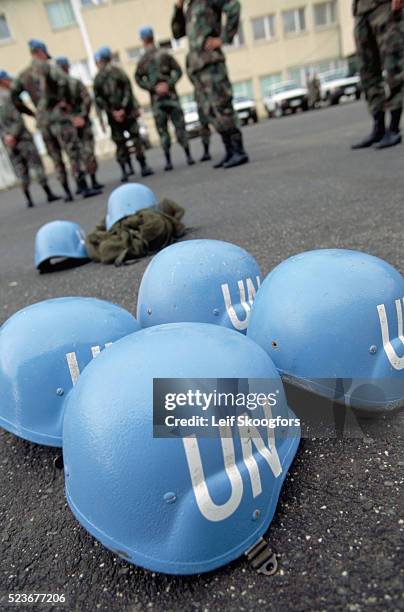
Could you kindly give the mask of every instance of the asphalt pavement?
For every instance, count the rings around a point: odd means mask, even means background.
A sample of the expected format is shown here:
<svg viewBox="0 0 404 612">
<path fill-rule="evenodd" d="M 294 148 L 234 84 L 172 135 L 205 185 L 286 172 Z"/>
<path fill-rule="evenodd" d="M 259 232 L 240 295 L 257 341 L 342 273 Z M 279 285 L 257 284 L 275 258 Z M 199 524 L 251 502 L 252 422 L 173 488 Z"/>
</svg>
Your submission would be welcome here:
<svg viewBox="0 0 404 612">
<path fill-rule="evenodd" d="M 277 512 L 267 535 L 279 559 L 279 572 L 271 578 L 256 574 L 243 558 L 212 574 L 186 578 L 163 576 L 129 565 L 102 547 L 79 526 L 65 504 L 63 474 L 53 466 L 57 450 L 33 445 L 0 430 L 0 596 L 10 593 L 65 593 L 65 610 L 242 610 L 296 611 L 317 610 L 403 610 L 403 511 L 402 502 L 404 425 L 402 416 L 365 422 L 362 438 L 303 440 L 283 489 Z M 265 274 L 289 255 L 314 248 L 335 247 L 359 249 L 384 258 L 404 273 L 403 223 L 404 146 L 385 151 L 351 151 L 348 145 L 368 132 L 369 122 L 365 106 L 360 102 L 272 121 L 243 129 L 252 164 L 233 170 L 212 170 L 208 162 L 187 168 L 179 147 L 174 152 L 175 172 L 164 174 L 161 150 L 151 150 L 149 160 L 157 173 L 145 181 L 161 197 L 173 198 L 187 209 L 185 220 L 190 229 L 188 238 L 200 237 L 227 240 L 248 249 L 257 259 Z M 101 163 L 99 179 L 107 185 L 103 196 L 88 200 L 77 199 L 73 204 L 44 204 L 39 188 L 33 191 L 39 206 L 26 211 L 18 188 L 0 193 L 0 324 L 20 308 L 46 298 L 73 295 L 93 296 L 115 302 L 135 313 L 138 285 L 149 259 L 121 268 L 90 264 L 72 270 L 39 276 L 33 266 L 34 236 L 40 226 L 51 219 L 71 219 L 90 230 L 104 214 L 108 193 L 119 184 L 119 169 L 113 160 Z M 212 143 L 215 159 L 222 153 L 216 135 Z M 199 141 L 191 141 L 195 158 L 202 154 Z"/>
</svg>

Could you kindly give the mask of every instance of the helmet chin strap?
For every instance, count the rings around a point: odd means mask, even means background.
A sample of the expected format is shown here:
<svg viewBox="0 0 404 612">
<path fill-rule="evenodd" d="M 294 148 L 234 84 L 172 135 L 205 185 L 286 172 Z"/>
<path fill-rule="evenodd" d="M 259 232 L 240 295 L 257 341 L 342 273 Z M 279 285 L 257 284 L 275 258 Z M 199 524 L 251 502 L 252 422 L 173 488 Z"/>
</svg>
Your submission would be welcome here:
<svg viewBox="0 0 404 612">
<path fill-rule="evenodd" d="M 268 543 L 262 536 L 254 545 L 245 552 L 245 555 L 250 563 L 251 566 L 257 573 L 269 576 L 275 575 L 278 569 L 278 564 L 276 554 L 273 552 Z"/>
</svg>

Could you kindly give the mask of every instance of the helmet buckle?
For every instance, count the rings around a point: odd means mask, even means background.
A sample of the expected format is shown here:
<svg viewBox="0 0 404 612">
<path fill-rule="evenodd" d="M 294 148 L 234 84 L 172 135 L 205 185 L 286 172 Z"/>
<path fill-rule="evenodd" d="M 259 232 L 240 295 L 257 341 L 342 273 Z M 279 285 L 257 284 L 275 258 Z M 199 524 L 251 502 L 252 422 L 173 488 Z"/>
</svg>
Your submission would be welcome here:
<svg viewBox="0 0 404 612">
<path fill-rule="evenodd" d="M 268 576 L 272 576 L 277 572 L 278 566 L 276 555 L 271 549 L 267 541 L 261 537 L 254 545 L 245 552 L 245 554 L 250 563 L 251 567 L 259 573 Z"/>
</svg>

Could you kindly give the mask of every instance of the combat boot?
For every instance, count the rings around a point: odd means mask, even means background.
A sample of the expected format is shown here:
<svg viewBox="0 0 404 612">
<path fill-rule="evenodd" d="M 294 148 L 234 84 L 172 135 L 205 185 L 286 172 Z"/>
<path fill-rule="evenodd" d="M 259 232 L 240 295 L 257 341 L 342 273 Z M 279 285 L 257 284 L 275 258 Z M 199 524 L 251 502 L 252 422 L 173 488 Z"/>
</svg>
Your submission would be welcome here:
<svg viewBox="0 0 404 612">
<path fill-rule="evenodd" d="M 134 176 L 135 174 L 135 170 L 132 164 L 132 161 L 129 159 L 126 163 L 127 167 L 130 169 L 126 171 L 126 172 L 128 176 Z"/>
<path fill-rule="evenodd" d="M 192 157 L 189 146 L 184 148 L 187 164 L 190 166 L 195 164 L 195 162 L 193 158 Z"/>
<path fill-rule="evenodd" d="M 82 173 L 81 175 L 80 173 L 78 180 L 78 184 L 81 188 L 81 194 L 85 199 L 99 195 L 102 191 L 100 189 L 96 189 L 90 188 L 88 187 L 85 175 Z"/>
<path fill-rule="evenodd" d="M 231 140 L 231 136 L 227 133 L 222 133 L 224 134 L 221 134 L 222 139 L 225 149 L 225 155 L 220 161 L 213 165 L 214 170 L 215 169 L 222 168 L 226 162 L 227 163 L 229 161 L 233 154 L 233 148 Z"/>
<path fill-rule="evenodd" d="M 375 145 L 375 149 L 379 150 L 392 147 L 401 143 L 402 139 L 400 132 L 393 132 L 388 129 L 385 133 L 382 139 Z"/>
<path fill-rule="evenodd" d="M 165 151 L 166 164 L 164 168 L 165 171 L 169 171 L 173 170 L 173 164 L 172 164 L 170 151 Z"/>
<path fill-rule="evenodd" d="M 383 137 L 380 142 L 375 145 L 375 149 L 379 149 L 378 150 L 391 147 L 400 144 L 402 140 L 400 130 L 400 124 L 402 109 L 394 109 L 391 113 L 391 122 L 390 127 L 385 133 Z"/>
<path fill-rule="evenodd" d="M 141 175 L 142 177 L 146 177 L 154 174 L 153 170 L 147 163 L 145 156 L 139 156 L 138 159 L 141 169 Z"/>
<path fill-rule="evenodd" d="M 203 143 L 204 152 L 200 160 L 202 162 L 209 161 L 211 160 L 210 147 L 209 143 Z"/>
<path fill-rule="evenodd" d="M 31 197 L 28 187 L 27 187 L 23 189 L 26 199 L 26 204 L 27 208 L 31 208 L 34 207 L 34 204 Z"/>
<path fill-rule="evenodd" d="M 351 147 L 352 150 L 357 150 L 370 147 L 374 144 L 379 143 L 383 138 L 385 134 L 385 116 L 384 112 L 379 112 L 374 115 L 374 123 L 372 131 L 369 135 L 362 140 L 357 143 L 354 143 Z"/>
<path fill-rule="evenodd" d="M 121 183 L 127 183 L 129 179 L 129 175 L 126 170 L 126 165 L 127 164 L 123 163 L 118 164 L 120 165 L 122 174 L 121 177 Z"/>
<path fill-rule="evenodd" d="M 242 133 L 238 130 L 232 134 L 231 139 L 233 151 L 232 155 L 229 160 L 224 163 L 223 166 L 224 169 L 228 169 L 242 165 L 243 165 L 249 162 L 249 158 L 245 150 L 243 144 Z"/>
<path fill-rule="evenodd" d="M 67 203 L 72 202 L 74 199 L 69 187 L 68 182 L 66 179 L 62 184 L 65 193 L 64 202 Z"/>
<path fill-rule="evenodd" d="M 91 184 L 92 188 L 96 190 L 100 190 L 104 188 L 106 186 L 100 183 L 99 183 L 96 177 L 96 175 L 95 173 L 90 175 L 91 180 Z"/>
<path fill-rule="evenodd" d="M 60 201 L 61 197 L 53 193 L 48 184 L 45 180 L 41 185 L 47 197 L 47 203 L 51 203 L 55 201 Z"/>
</svg>

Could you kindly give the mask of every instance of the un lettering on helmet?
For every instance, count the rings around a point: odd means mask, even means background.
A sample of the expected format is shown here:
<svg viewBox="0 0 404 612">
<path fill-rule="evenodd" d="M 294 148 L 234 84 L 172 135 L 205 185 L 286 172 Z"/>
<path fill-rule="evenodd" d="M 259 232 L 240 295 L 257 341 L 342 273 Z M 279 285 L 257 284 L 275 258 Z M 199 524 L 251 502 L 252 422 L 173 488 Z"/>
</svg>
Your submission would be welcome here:
<svg viewBox="0 0 404 612">
<path fill-rule="evenodd" d="M 279 392 L 279 400 L 275 407 L 265 406 L 267 416 L 294 417 L 287 404 L 281 380 L 274 365 L 263 349 L 242 334 L 221 326 L 201 323 L 171 323 L 144 329 L 122 340 L 103 353 L 86 368 L 68 398 L 63 433 L 67 501 L 77 520 L 96 538 L 116 554 L 130 562 L 155 571 L 171 574 L 193 574 L 210 571 L 229 563 L 250 549 L 266 532 L 275 512 L 281 488 L 299 444 L 300 427 L 280 431 L 269 428 L 219 426 L 210 436 L 200 437 L 189 432 L 168 437 L 153 437 L 153 381 L 157 379 L 217 380 L 241 378 L 251 380 L 272 380 Z"/>
<path fill-rule="evenodd" d="M 254 300 L 261 283 L 261 273 L 258 263 L 247 251 L 231 243 L 207 239 L 186 241 L 169 246 L 155 256 L 145 272 L 139 289 L 137 311 L 138 320 L 143 328 L 165 323 L 178 322 L 199 322 L 220 325 L 246 333 Z"/>
<path fill-rule="evenodd" d="M 387 262 L 362 252 L 339 249 L 306 252 L 292 257 L 275 268 L 264 281 L 255 302 L 247 335 L 262 346 L 272 358 L 282 376 L 293 384 L 305 388 L 350 407 L 372 413 L 390 411 L 404 407 L 404 343 L 403 324 L 404 280 L 402 275 Z"/>
<path fill-rule="evenodd" d="M 78 297 L 69 297 L 43 301 L 20 310 L 4 323 L 0 329 L 0 387 L 1 391 L 0 414 L 0 426 L 20 437 L 35 443 L 62 447 L 62 429 L 65 400 L 72 388 L 76 384 L 83 369 L 107 347 L 121 338 L 138 330 L 139 326 L 135 318 L 121 307 L 99 299 Z"/>
</svg>

